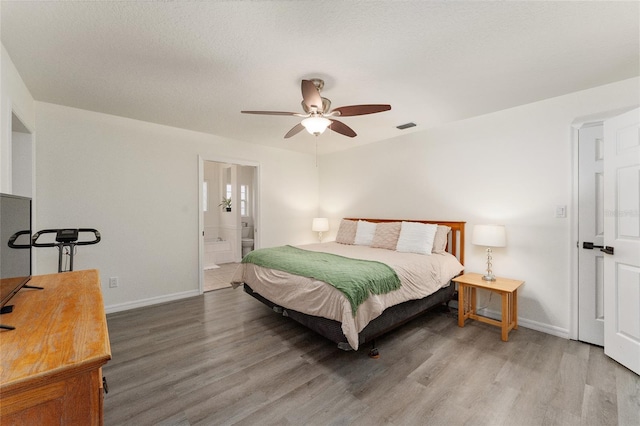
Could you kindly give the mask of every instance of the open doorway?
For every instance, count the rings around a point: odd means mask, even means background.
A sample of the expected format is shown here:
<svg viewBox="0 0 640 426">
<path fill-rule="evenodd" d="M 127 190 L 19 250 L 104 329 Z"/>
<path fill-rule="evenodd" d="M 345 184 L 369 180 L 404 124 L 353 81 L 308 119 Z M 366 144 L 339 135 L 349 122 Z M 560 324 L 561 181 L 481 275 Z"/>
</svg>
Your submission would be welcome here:
<svg viewBox="0 0 640 426">
<path fill-rule="evenodd" d="M 205 159 L 201 157 L 199 161 L 200 224 L 199 229 L 200 253 L 199 260 L 200 278 L 200 293 L 230 286 L 230 278 L 244 255 L 259 246 L 259 164 L 251 162 L 218 158 Z"/>
<path fill-rule="evenodd" d="M 597 249 L 604 246 L 604 147 L 603 122 L 586 124 L 578 129 L 577 146 L 578 155 L 577 184 L 578 251 L 577 255 L 578 267 L 577 275 L 578 281 L 578 328 L 577 340 L 604 347 L 604 253 Z M 593 248 L 584 250 L 580 245 L 585 243 L 588 248 L 590 243 Z"/>
<path fill-rule="evenodd" d="M 629 111 L 606 114 L 601 121 L 588 120 L 584 122 L 574 121 L 573 143 L 574 157 L 574 204 L 576 211 L 573 216 L 572 234 L 576 242 L 576 250 L 572 252 L 572 327 L 570 337 L 604 347 L 605 354 L 635 372 L 640 374 L 640 335 L 638 307 L 640 303 L 640 294 L 637 287 L 640 275 L 640 228 L 637 220 L 640 203 L 638 176 L 640 169 L 640 108 Z"/>
<path fill-rule="evenodd" d="M 33 197 L 33 142 L 33 135 L 16 113 L 12 110 L 10 152 L 11 156 L 9 169 L 11 174 L 9 179 L 12 194 L 28 197 Z"/>
</svg>

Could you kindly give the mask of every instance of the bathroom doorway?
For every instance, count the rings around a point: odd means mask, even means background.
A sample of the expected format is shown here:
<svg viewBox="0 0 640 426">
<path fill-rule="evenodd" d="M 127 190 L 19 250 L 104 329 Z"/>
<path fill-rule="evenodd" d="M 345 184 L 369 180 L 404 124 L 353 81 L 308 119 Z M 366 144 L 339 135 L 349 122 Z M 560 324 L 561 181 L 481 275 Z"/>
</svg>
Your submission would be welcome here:
<svg viewBox="0 0 640 426">
<path fill-rule="evenodd" d="M 214 289 L 220 288 L 220 281 L 226 281 L 234 264 L 239 263 L 244 255 L 259 246 L 259 164 L 252 162 L 233 159 L 199 157 L 199 249 L 200 293 Z"/>
</svg>

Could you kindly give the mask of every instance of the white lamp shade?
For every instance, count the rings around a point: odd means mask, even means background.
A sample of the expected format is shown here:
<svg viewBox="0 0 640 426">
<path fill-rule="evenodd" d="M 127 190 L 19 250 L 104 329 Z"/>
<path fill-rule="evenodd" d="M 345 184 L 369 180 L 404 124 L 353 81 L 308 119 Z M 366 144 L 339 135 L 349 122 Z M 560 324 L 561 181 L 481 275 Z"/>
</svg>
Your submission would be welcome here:
<svg viewBox="0 0 640 426">
<path fill-rule="evenodd" d="M 301 123 L 306 129 L 310 134 L 317 135 L 322 134 L 331 123 L 329 119 L 322 117 L 311 117 L 304 119 Z"/>
<path fill-rule="evenodd" d="M 325 232 L 329 230 L 329 223 L 327 218 L 314 218 L 312 224 L 312 231 L 319 232 Z"/>
<path fill-rule="evenodd" d="M 502 225 L 475 225 L 473 229 L 472 238 L 472 244 L 488 247 L 506 247 L 506 236 L 505 227 Z"/>
</svg>

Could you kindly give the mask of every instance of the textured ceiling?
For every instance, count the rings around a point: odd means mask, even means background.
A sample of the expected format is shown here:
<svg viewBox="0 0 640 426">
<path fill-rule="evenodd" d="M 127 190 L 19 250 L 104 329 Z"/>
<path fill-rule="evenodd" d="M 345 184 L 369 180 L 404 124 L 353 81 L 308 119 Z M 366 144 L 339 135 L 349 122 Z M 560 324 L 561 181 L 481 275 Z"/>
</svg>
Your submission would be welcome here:
<svg viewBox="0 0 640 426">
<path fill-rule="evenodd" d="M 301 111 L 300 79 L 318 77 L 325 79 L 323 94 L 335 107 L 363 103 L 391 103 L 391 112 L 341 119 L 359 134 L 353 139 L 327 132 L 317 139 L 320 154 L 426 129 L 432 126 L 487 113 L 640 75 L 640 2 L 509 2 L 397 1 L 96 1 L 74 2 L 48 1 L 1 1 L 1 40 L 35 99 L 53 103 L 209 133 L 245 141 L 311 153 L 315 151 L 314 137 L 303 132 L 285 141 L 284 134 L 300 120 L 295 117 L 243 115 L 240 109 Z M 412 121 L 418 126 L 402 131 L 394 127 Z"/>
</svg>

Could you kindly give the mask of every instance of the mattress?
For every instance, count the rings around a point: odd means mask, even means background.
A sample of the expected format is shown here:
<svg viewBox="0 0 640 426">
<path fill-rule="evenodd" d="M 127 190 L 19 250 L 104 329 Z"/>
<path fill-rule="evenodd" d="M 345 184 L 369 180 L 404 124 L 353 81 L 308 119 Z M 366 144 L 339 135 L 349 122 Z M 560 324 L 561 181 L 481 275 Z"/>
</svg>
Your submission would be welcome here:
<svg viewBox="0 0 640 426">
<path fill-rule="evenodd" d="M 357 351 L 359 344 L 358 334 L 373 320 L 381 315 L 384 310 L 407 301 L 425 298 L 442 288 L 450 285 L 450 280 L 462 271 L 463 267 L 454 256 L 448 253 L 442 253 L 427 255 L 412 253 L 402 253 L 390 250 L 365 246 L 339 244 L 335 242 L 327 242 L 296 247 L 306 250 L 325 252 L 355 259 L 370 260 L 384 263 L 393 269 L 399 277 L 401 284 L 399 289 L 383 294 L 370 296 L 357 310 L 355 316 L 347 298 L 336 288 L 322 281 L 248 263 L 243 263 L 236 271 L 232 279 L 232 286 L 237 287 L 244 283 L 264 298 L 282 307 L 305 314 L 337 321 L 341 324 L 342 331 L 351 347 Z"/>
</svg>

